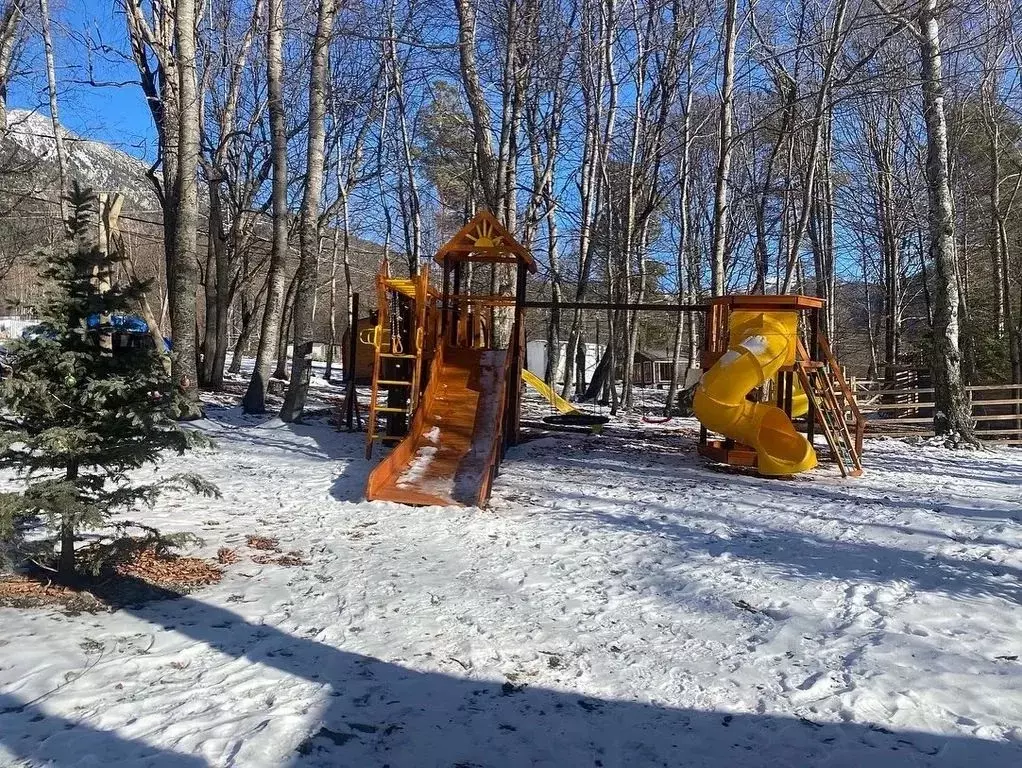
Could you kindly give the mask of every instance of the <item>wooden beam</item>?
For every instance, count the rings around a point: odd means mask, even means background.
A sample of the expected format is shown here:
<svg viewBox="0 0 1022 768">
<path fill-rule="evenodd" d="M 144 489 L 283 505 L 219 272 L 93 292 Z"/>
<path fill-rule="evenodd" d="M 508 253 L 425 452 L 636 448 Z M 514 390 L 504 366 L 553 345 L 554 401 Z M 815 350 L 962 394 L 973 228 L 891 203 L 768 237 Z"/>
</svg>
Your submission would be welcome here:
<svg viewBox="0 0 1022 768">
<path fill-rule="evenodd" d="M 709 308 L 709 304 L 674 304 L 585 302 L 568 302 L 560 301 L 555 304 L 561 309 L 580 309 L 626 311 L 651 311 L 674 312 L 706 312 Z M 523 301 L 522 306 L 528 309 L 550 309 L 555 307 L 554 301 Z"/>
<path fill-rule="evenodd" d="M 870 419 L 866 421 L 867 427 L 871 425 L 918 424 L 925 424 L 934 422 L 932 417 L 913 417 L 909 418 L 892 418 Z M 1014 414 L 1004 414 L 1000 415 L 986 415 L 972 416 L 973 420 L 978 422 L 989 421 L 1010 421 L 1017 420 L 1019 417 Z"/>
<path fill-rule="evenodd" d="M 910 402 L 878 403 L 860 404 L 860 409 L 866 411 L 901 410 L 924 409 L 932 409 L 935 405 L 934 401 Z M 978 400 L 972 401 L 974 405 L 991 406 L 997 406 L 1022 405 L 1022 398 L 1013 398 L 1011 399 L 1000 399 Z M 1017 414 L 1009 414 L 1005 417 L 1015 418 Z"/>
</svg>

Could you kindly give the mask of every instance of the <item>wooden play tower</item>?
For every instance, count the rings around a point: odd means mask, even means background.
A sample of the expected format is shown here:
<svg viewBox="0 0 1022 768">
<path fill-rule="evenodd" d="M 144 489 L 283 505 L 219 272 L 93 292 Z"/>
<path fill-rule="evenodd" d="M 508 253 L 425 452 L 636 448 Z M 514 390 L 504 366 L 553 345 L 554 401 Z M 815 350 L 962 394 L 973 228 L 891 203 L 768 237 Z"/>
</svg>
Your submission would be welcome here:
<svg viewBox="0 0 1022 768">
<path fill-rule="evenodd" d="M 391 278 L 384 263 L 378 278 L 378 322 L 372 333 L 374 360 L 367 443 L 367 458 L 376 441 L 397 443 L 370 475 L 366 497 L 418 505 L 484 505 L 506 447 L 519 441 L 520 382 L 524 345 L 524 301 L 527 275 L 536 271 L 535 261 L 490 212 L 479 213 L 439 250 L 435 258 L 443 273 L 441 292 L 430 288 L 426 269 L 413 278 Z M 485 293 L 473 289 L 482 282 L 489 287 Z"/>
</svg>

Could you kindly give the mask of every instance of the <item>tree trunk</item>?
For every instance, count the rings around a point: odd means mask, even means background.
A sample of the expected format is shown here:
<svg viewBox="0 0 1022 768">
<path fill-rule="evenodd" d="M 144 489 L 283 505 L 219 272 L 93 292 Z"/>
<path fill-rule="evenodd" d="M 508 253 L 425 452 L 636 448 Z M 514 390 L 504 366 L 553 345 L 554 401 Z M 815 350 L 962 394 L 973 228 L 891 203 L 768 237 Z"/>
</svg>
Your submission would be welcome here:
<svg viewBox="0 0 1022 768">
<path fill-rule="evenodd" d="M 175 7 L 175 37 L 179 103 L 179 121 L 176 184 L 176 213 L 172 256 L 174 273 L 173 288 L 169 295 L 174 354 L 172 360 L 172 375 L 179 392 L 178 416 L 186 420 L 202 416 L 198 395 L 198 377 L 196 363 L 196 296 L 198 287 L 196 253 L 198 218 L 198 192 L 197 179 L 200 139 L 199 101 L 196 78 L 196 0 L 177 0 Z"/>
<path fill-rule="evenodd" d="M 212 302 L 207 301 L 207 307 L 212 306 L 212 318 L 207 311 L 205 341 L 205 374 L 206 386 L 215 391 L 221 391 L 223 387 L 228 341 L 228 317 L 231 301 L 231 279 L 226 236 L 223 224 L 223 214 L 219 183 L 214 181 L 210 186 L 210 201 L 208 238 L 212 248 L 213 261 L 211 269 L 207 268 L 207 292 L 211 276 L 213 284 Z"/>
<path fill-rule="evenodd" d="M 582 56 L 590 72 L 583 76 L 582 91 L 585 107 L 585 123 L 582 162 L 580 172 L 580 199 L 581 221 L 579 230 L 578 275 L 574 299 L 581 302 L 587 295 L 596 250 L 594 237 L 598 219 L 602 209 L 602 184 L 599 176 L 605 170 L 615 128 L 617 113 L 617 92 L 614 50 L 615 2 L 611 0 L 601 7 L 597 20 L 591 19 L 585 5 L 583 11 L 583 26 L 586 30 L 580 42 Z M 567 343 L 566 356 L 569 361 L 577 356 L 583 333 L 583 311 L 575 309 Z M 566 365 L 562 397 L 570 397 L 573 381 L 573 366 Z M 608 101 L 605 112 L 602 105 L 603 94 L 606 89 Z M 595 28 L 594 33 L 589 30 L 590 25 Z"/>
<path fill-rule="evenodd" d="M 936 434 L 947 436 L 951 441 L 978 444 L 974 431 L 969 398 L 962 379 L 959 340 L 959 280 L 956 267 L 954 217 L 948 169 L 949 165 L 946 116 L 944 102 L 941 46 L 937 13 L 937 0 L 923 0 L 919 18 L 919 36 L 922 65 L 922 85 L 927 144 L 926 164 L 929 208 L 930 251 L 936 268 L 935 288 L 933 369 L 935 394 L 934 427 Z"/>
<path fill-rule="evenodd" d="M 306 172 L 299 226 L 300 258 L 294 304 L 292 315 L 294 350 L 290 381 L 280 414 L 282 421 L 291 422 L 299 420 L 305 407 L 311 373 L 316 297 L 319 279 L 319 255 L 320 245 L 319 214 L 325 170 L 325 138 L 326 92 L 328 80 L 328 51 L 333 29 L 336 7 L 335 0 L 320 0 L 312 54 L 309 88 L 309 122 L 306 153 Z"/>
<path fill-rule="evenodd" d="M 1000 230 L 1001 226 L 1001 201 L 1000 197 L 1001 177 L 1000 158 L 1001 154 L 999 128 L 996 122 L 997 118 L 992 116 L 988 122 L 988 128 L 990 167 L 989 193 L 990 199 L 990 250 L 997 337 L 1004 340 L 1007 321 L 1005 309 L 1005 300 L 1004 277 L 1002 270 L 1003 262 L 1000 248 L 1001 244 Z"/>
<path fill-rule="evenodd" d="M 241 307 L 241 326 L 233 351 L 231 363 L 228 371 L 232 374 L 240 374 L 242 359 L 250 343 L 255 324 L 254 319 L 257 306 L 262 303 L 263 296 L 261 291 L 253 301 L 249 301 L 243 292 L 240 299 Z"/>
<path fill-rule="evenodd" d="M 41 29 L 43 39 L 51 124 L 53 129 L 57 163 L 59 192 L 58 199 L 65 233 L 67 233 L 69 211 L 65 197 L 68 193 L 69 187 L 68 175 L 69 161 L 60 126 L 57 96 L 57 90 L 48 0 L 40 0 Z"/>
<path fill-rule="evenodd" d="M 328 328 L 329 336 L 325 362 L 324 379 L 329 382 L 331 378 L 334 364 L 335 348 L 338 341 L 338 332 L 336 319 L 337 303 L 337 283 L 338 239 L 336 230 L 333 235 L 331 246 L 330 273 L 328 304 Z"/>
<path fill-rule="evenodd" d="M 280 328 L 280 334 L 278 339 L 276 360 L 274 369 L 271 375 L 271 379 L 284 380 L 288 378 L 287 362 L 291 336 L 293 331 L 293 311 L 291 307 L 286 305 L 284 311 L 283 319 Z"/>
<path fill-rule="evenodd" d="M 344 309 L 343 319 L 340 330 L 340 339 L 344 339 L 348 333 L 358 333 L 358 317 L 351 317 L 352 303 L 352 279 L 350 259 L 350 221 L 346 197 L 343 203 L 343 213 L 344 221 L 342 257 L 343 283 L 342 305 Z M 354 375 L 353 368 L 354 361 L 348 361 L 348 366 L 344 371 L 345 380 L 349 380 Z M 342 359 L 346 360 L 345 351 L 342 349 Z M 354 320 L 355 326 L 351 325 Z"/>
<path fill-rule="evenodd" d="M 68 515 L 62 515 L 60 522 L 60 546 L 57 569 L 58 575 L 64 583 L 72 582 L 76 576 L 75 548 L 76 534 L 76 521 Z M 65 480 L 72 485 L 77 481 L 79 469 L 77 463 L 72 463 L 66 468 Z"/>
<path fill-rule="evenodd" d="M 718 157 L 715 180 L 713 232 L 713 248 L 711 264 L 711 288 L 713 297 L 724 295 L 727 251 L 727 233 L 729 214 L 729 181 L 733 148 L 733 128 L 735 61 L 735 51 L 737 43 L 737 0 L 726 0 L 725 18 L 723 34 L 723 74 L 718 142 Z"/>
<path fill-rule="evenodd" d="M 408 203 L 405 223 L 408 231 L 406 237 L 409 274 L 413 276 L 418 274 L 419 264 L 422 254 L 422 232 L 421 207 L 414 155 L 416 150 L 408 125 L 408 110 L 405 96 L 402 63 L 398 56 L 397 45 L 398 35 L 394 29 L 393 18 L 391 15 L 389 30 L 389 40 L 384 44 L 391 73 L 391 84 L 397 108 L 397 120 L 401 141 L 401 157 L 403 186 L 407 189 Z"/>
<path fill-rule="evenodd" d="M 493 129 L 490 123 L 491 112 L 480 78 L 476 56 L 476 11 L 472 0 L 454 0 L 458 19 L 458 40 L 461 75 L 472 119 L 476 164 L 484 200 L 488 208 L 513 233 L 516 226 L 516 200 L 510 186 L 515 183 L 513 166 L 517 159 L 512 150 L 520 113 L 517 61 L 514 51 L 517 44 L 515 29 L 518 10 L 515 1 L 505 4 L 508 22 L 504 42 L 502 108 L 499 152 L 494 150 Z M 493 312 L 492 343 L 498 347 L 509 345 L 513 316 L 509 308 L 498 308 Z M 494 292 L 507 295 L 514 287 L 514 269 L 505 265 L 494 265 Z"/>
<path fill-rule="evenodd" d="M 1006 342 L 1013 384 L 1018 383 L 1022 374 L 1014 312 L 1012 304 L 1010 247 L 1006 221 L 1022 178 L 1022 174 L 1017 174 L 1015 191 L 1008 195 L 1007 204 L 1002 201 L 1001 188 L 1003 182 L 1001 168 L 1002 151 L 999 118 L 996 112 L 996 76 L 991 74 L 994 80 L 985 96 L 984 117 L 989 146 L 990 172 L 989 188 L 990 204 L 990 250 L 998 338 Z"/>
<path fill-rule="evenodd" d="M 266 409 L 266 391 L 276 356 L 284 305 L 286 260 L 288 255 L 288 230 L 287 181 L 288 165 L 283 93 L 284 0 L 268 0 L 267 63 L 267 103 L 270 125 L 272 174 L 272 241 L 267 283 L 266 303 L 264 308 L 254 370 L 243 403 L 245 413 L 264 413 Z"/>
<path fill-rule="evenodd" d="M 296 274 L 291 280 L 285 296 L 282 318 L 277 345 L 276 363 L 271 378 L 280 380 L 288 378 L 287 363 L 289 342 L 293 337 L 294 304 L 298 282 Z"/>
<path fill-rule="evenodd" d="M 682 121 L 681 153 L 679 173 L 679 200 L 678 204 L 679 224 L 676 265 L 679 303 L 687 299 L 686 283 L 689 242 L 689 174 L 691 150 L 691 120 L 692 90 L 689 86 Z M 676 321 L 674 345 L 672 353 L 672 371 L 665 404 L 665 416 L 671 415 L 679 388 L 680 364 L 685 329 L 686 313 L 679 313 Z M 693 334 L 693 329 L 690 325 L 689 333 Z M 691 73 L 691 59 L 688 72 Z M 761 274 L 765 275 L 765 268 Z"/>
<path fill-rule="evenodd" d="M 199 387 L 208 388 L 212 372 L 212 364 L 214 352 L 216 328 L 215 319 L 216 315 L 214 249 L 213 236 L 210 232 L 207 237 L 207 249 L 205 261 L 200 270 L 199 281 L 204 301 L 204 316 L 202 326 L 201 342 L 199 344 L 198 365 Z"/>
<path fill-rule="evenodd" d="M 458 18 L 458 36 L 459 58 L 463 85 L 465 89 L 473 123 L 473 134 L 475 138 L 476 163 L 484 201 L 494 215 L 499 215 L 501 192 L 497 178 L 497 159 L 493 147 L 490 111 L 481 82 L 476 61 L 476 48 L 475 44 L 476 22 L 475 10 L 472 0 L 454 0 Z"/>
<path fill-rule="evenodd" d="M 23 14 L 21 3 L 14 0 L 6 0 L 0 11 L 0 136 L 7 131 L 7 88 L 12 74 L 11 69 L 20 37 L 19 29 Z"/>
</svg>

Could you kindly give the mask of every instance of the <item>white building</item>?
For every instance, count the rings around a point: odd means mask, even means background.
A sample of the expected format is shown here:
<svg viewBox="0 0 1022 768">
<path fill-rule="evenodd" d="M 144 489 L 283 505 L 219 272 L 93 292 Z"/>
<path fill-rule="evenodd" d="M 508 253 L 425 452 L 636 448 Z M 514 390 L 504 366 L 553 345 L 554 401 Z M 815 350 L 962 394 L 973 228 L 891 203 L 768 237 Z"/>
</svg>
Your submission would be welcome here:
<svg viewBox="0 0 1022 768">
<path fill-rule="evenodd" d="M 543 379 L 545 375 L 547 363 L 547 341 L 543 339 L 527 341 L 525 367 L 536 376 Z M 591 343 L 583 344 L 585 355 L 585 378 L 587 383 L 591 380 L 597 366 L 604 351 L 604 346 Z M 560 342 L 560 353 L 558 357 L 558 363 L 554 378 L 556 384 L 564 381 L 567 350 L 567 341 Z"/>
<path fill-rule="evenodd" d="M 24 330 L 37 322 L 33 319 L 25 316 L 0 316 L 0 339 L 7 339 L 20 338 Z"/>
</svg>

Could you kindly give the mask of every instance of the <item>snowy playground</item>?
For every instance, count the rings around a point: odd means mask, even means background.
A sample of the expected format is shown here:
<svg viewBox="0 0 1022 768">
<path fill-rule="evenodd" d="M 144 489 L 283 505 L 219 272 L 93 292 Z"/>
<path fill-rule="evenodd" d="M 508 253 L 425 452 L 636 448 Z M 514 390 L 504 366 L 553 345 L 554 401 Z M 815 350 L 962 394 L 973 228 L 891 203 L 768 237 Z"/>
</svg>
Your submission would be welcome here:
<svg viewBox="0 0 1022 768">
<path fill-rule="evenodd" d="M 363 459 L 364 435 L 338 432 L 324 419 L 300 426 L 242 415 L 237 408 L 210 406 L 202 426 L 217 442 L 216 450 L 166 460 L 159 473 L 199 470 L 221 487 L 221 500 L 168 495 L 153 522 L 167 531 L 194 531 L 206 542 L 189 553 L 212 558 L 222 546 L 243 554 L 218 584 L 183 597 L 115 611 L 72 615 L 57 609 L 0 609 L 0 766 L 593 766 L 1006 766 L 1022 764 L 1022 581 L 1022 454 L 1015 450 L 955 452 L 923 443 L 868 440 L 863 477 L 842 479 L 833 465 L 789 479 L 767 479 L 713 467 L 695 452 L 699 423 L 677 418 L 664 426 L 614 419 L 600 435 L 552 433 L 508 450 L 487 510 L 360 501 L 373 463 Z M 251 534 L 279 540 L 279 549 L 302 553 L 297 567 L 256 563 L 245 543 Z M 542 415 L 545 404 L 529 396 L 524 414 Z"/>
</svg>

